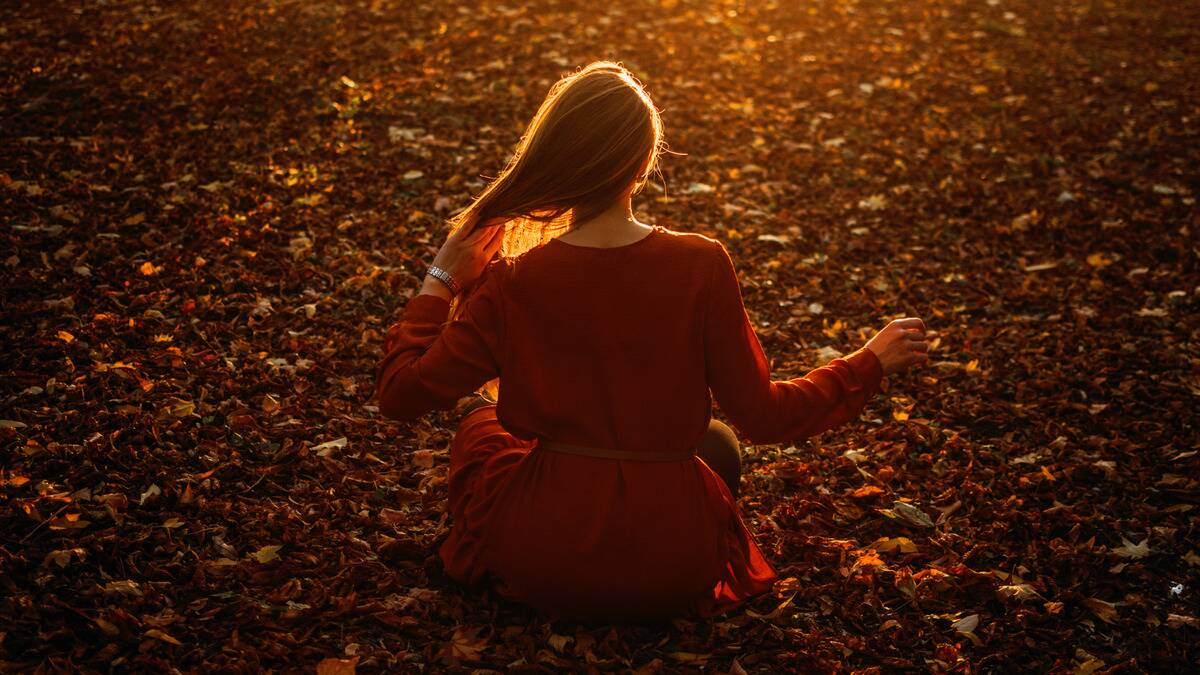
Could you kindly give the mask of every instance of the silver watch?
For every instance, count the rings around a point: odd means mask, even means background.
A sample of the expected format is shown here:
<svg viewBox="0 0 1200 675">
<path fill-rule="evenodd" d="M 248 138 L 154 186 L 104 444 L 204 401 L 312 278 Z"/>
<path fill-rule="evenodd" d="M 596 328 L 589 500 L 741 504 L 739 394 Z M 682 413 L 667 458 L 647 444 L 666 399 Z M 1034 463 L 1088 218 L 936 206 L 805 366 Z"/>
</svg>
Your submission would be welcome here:
<svg viewBox="0 0 1200 675">
<path fill-rule="evenodd" d="M 437 279 L 446 285 L 454 295 L 458 295 L 461 289 L 460 285 L 444 270 L 436 266 L 431 266 L 428 270 L 427 274 Z"/>
</svg>

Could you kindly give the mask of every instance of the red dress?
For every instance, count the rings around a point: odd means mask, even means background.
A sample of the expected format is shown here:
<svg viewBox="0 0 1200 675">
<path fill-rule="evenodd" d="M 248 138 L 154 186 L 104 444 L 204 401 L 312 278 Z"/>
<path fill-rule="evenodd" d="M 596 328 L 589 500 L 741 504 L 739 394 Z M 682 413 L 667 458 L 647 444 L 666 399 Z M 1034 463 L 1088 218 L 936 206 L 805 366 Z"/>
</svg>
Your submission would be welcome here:
<svg viewBox="0 0 1200 675">
<path fill-rule="evenodd" d="M 590 457 L 539 449 L 538 437 L 586 446 L 654 453 L 692 448 L 709 426 L 713 396 L 733 425 L 754 444 L 785 442 L 807 437 L 854 418 L 878 388 L 883 374 L 876 356 L 865 348 L 796 379 L 772 382 L 767 361 L 746 312 L 732 259 L 718 239 L 656 227 L 635 243 L 611 248 L 582 247 L 554 239 L 521 255 L 489 263 L 458 319 L 446 324 L 449 302 L 433 295 L 415 295 L 386 336 L 386 354 L 376 374 L 381 414 L 408 421 L 432 409 L 448 409 L 493 377 L 500 377 L 500 403 L 475 409 L 462 420 L 451 447 L 448 507 L 454 523 L 439 552 L 450 576 L 469 584 L 491 577 L 498 593 L 561 616 L 641 618 L 695 612 L 705 616 L 720 613 L 772 587 L 776 575 L 745 527 L 726 484 L 699 458 L 654 462 Z"/>
</svg>

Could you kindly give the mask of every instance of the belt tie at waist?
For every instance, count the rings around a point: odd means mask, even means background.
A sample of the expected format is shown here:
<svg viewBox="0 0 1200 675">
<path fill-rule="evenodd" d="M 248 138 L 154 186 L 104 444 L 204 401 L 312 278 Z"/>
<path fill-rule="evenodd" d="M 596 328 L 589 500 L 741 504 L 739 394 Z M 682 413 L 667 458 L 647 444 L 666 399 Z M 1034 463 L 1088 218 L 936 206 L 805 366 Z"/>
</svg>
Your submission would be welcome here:
<svg viewBox="0 0 1200 675">
<path fill-rule="evenodd" d="M 686 460 L 696 455 L 696 449 L 679 450 L 660 452 L 648 452 L 588 447 L 544 439 L 538 439 L 537 447 L 551 451 L 597 458 L 655 462 L 678 461 Z"/>
</svg>

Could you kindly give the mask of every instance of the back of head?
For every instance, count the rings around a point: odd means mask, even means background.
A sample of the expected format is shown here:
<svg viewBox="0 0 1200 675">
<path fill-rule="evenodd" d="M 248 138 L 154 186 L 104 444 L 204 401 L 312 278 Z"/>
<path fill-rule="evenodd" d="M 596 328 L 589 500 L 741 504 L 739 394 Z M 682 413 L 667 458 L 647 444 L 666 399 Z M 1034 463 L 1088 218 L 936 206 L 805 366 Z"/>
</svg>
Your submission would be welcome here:
<svg viewBox="0 0 1200 675">
<path fill-rule="evenodd" d="M 556 82 L 530 123 L 507 166 L 452 222 L 454 227 L 502 226 L 507 229 L 502 255 L 514 256 L 606 210 L 628 191 L 639 191 L 656 167 L 664 143 L 661 116 L 640 82 L 624 67 L 612 61 L 595 61 Z"/>
</svg>

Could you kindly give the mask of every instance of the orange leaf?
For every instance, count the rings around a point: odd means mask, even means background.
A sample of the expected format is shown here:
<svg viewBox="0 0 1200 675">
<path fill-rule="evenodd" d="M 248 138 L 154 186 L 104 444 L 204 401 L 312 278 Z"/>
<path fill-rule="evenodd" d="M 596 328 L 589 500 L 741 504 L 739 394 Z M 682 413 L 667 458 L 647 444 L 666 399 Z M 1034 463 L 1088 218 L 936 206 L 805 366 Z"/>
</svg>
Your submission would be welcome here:
<svg viewBox="0 0 1200 675">
<path fill-rule="evenodd" d="M 324 659 L 317 664 L 316 669 L 317 675 L 355 675 L 357 662 L 360 660 L 357 656 L 350 659 L 341 659 L 330 657 Z"/>
</svg>

